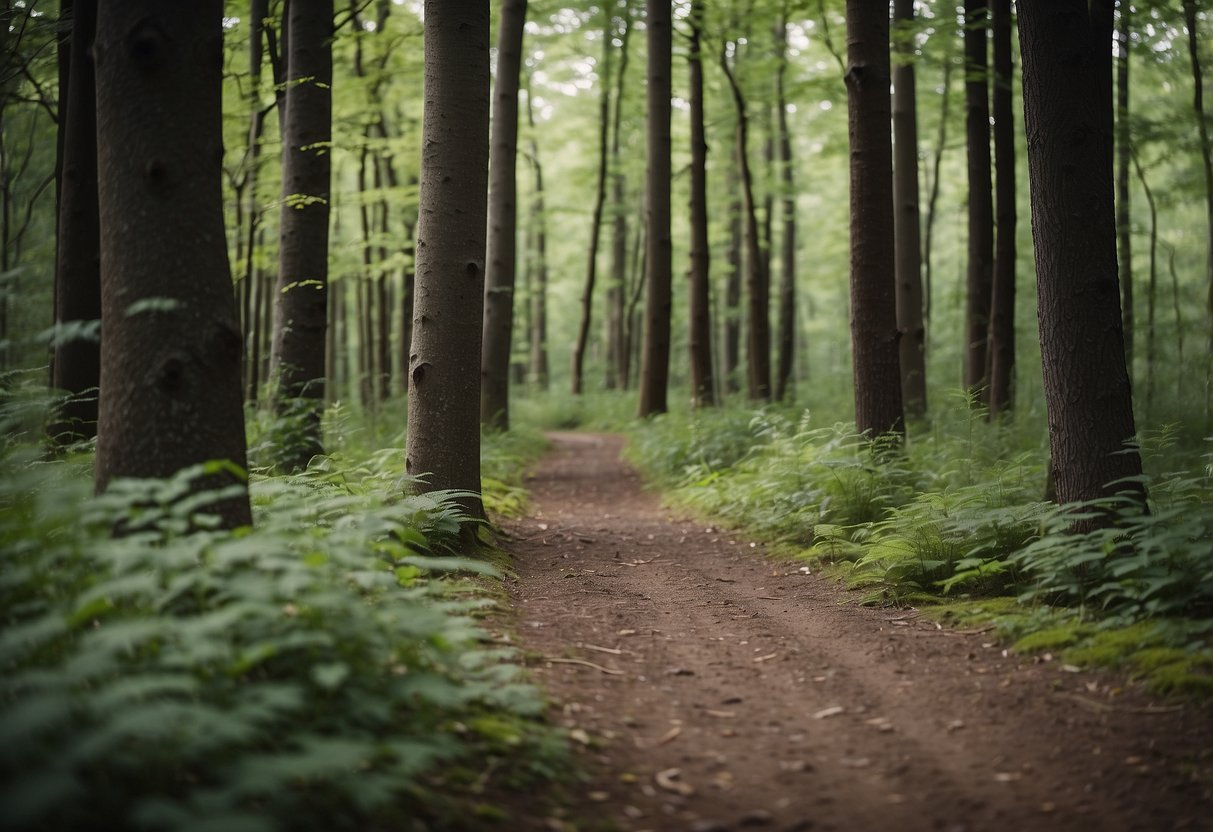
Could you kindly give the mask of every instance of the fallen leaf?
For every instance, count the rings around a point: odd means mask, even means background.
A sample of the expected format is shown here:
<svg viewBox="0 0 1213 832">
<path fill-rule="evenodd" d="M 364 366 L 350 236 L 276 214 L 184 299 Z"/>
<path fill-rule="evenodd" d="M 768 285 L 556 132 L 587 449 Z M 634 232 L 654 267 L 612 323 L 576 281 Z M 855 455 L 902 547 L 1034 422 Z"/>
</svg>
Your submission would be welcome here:
<svg viewBox="0 0 1213 832">
<path fill-rule="evenodd" d="M 571 739 L 583 745 L 590 745 L 591 740 L 588 734 L 584 729 L 578 728 L 574 728 L 568 733 Z"/>
<path fill-rule="evenodd" d="M 994 776 L 994 781 L 1004 783 L 1017 781 L 1022 779 L 1022 772 L 997 772 Z"/>
<path fill-rule="evenodd" d="M 605 802 L 610 799 L 609 793 L 602 791 L 592 791 L 587 794 L 588 799 L 593 802 Z"/>
<path fill-rule="evenodd" d="M 681 772 L 680 768 L 671 768 L 655 773 L 654 779 L 658 787 L 666 791 L 685 796 L 693 795 L 695 791 L 694 787 L 680 780 Z"/>
<path fill-rule="evenodd" d="M 667 744 L 677 738 L 682 732 L 682 726 L 674 726 L 656 741 L 655 745 L 659 746 Z"/>
<path fill-rule="evenodd" d="M 947 723 L 946 730 L 949 733 L 965 728 L 965 724 L 963 720 L 956 719 Z"/>
<path fill-rule="evenodd" d="M 835 716 L 845 712 L 845 708 L 842 706 L 831 706 L 813 713 L 811 718 L 818 719 L 823 719 Z"/>
<path fill-rule="evenodd" d="M 706 709 L 705 713 L 710 716 L 718 718 L 729 719 L 735 718 L 736 712 L 720 710 Z"/>
<path fill-rule="evenodd" d="M 774 652 L 763 656 L 755 657 L 752 662 L 758 663 L 767 661 L 775 658 L 778 654 Z"/>
</svg>

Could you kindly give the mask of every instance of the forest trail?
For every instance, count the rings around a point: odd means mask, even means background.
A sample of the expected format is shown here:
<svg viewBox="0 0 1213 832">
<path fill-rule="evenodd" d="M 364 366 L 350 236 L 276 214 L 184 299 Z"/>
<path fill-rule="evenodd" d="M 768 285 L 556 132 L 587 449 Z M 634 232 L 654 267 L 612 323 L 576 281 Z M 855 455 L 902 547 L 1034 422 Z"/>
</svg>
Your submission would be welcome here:
<svg viewBox="0 0 1213 832">
<path fill-rule="evenodd" d="M 941 630 L 909 610 L 861 608 L 856 596 L 790 562 L 768 559 L 744 536 L 670 513 L 619 456 L 623 443 L 617 436 L 553 433 L 554 449 L 531 475 L 532 516 L 505 526 L 518 577 L 509 587 L 517 612 L 516 628 L 538 680 L 553 696 L 553 719 L 574 731 L 593 781 L 573 788 L 569 828 L 550 818 L 516 819 L 530 829 L 729 830 L 1120 830 L 1213 829 L 1213 715 L 1209 708 L 1155 703 L 1132 691 L 1110 698 L 1118 679 L 1004 653 L 988 634 Z"/>
</svg>

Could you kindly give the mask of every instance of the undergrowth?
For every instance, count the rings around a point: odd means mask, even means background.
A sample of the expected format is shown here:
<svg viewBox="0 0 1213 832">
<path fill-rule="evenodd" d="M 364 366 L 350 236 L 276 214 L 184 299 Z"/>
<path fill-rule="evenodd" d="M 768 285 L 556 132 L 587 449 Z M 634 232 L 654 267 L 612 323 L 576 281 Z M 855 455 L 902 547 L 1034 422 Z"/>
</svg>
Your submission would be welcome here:
<svg viewBox="0 0 1213 832">
<path fill-rule="evenodd" d="M 493 566 L 458 554 L 459 528 L 466 521 L 451 494 L 416 495 L 402 474 L 398 449 L 355 455 L 334 441 L 332 456 L 317 458 L 302 475 L 252 477 L 255 527 L 222 532 L 195 513 L 199 500 L 183 499 L 198 468 L 168 480 L 116 482 L 102 497 L 91 497 L 91 459 L 86 450 L 49 462 L 33 444 L 8 439 L 0 464 L 0 824 L 7 829 L 98 828 L 287 830 L 477 828 L 492 793 L 559 779 L 569 769 L 565 741 L 542 721 L 543 696 L 525 677 L 518 654 L 478 623 L 490 598 L 464 575 L 493 575 Z M 516 486 L 515 462 L 528 449 L 488 442 L 501 483 Z M 119 539 L 110 535 L 119 524 L 129 533 Z"/>
<path fill-rule="evenodd" d="M 1213 457 L 1185 468 L 1171 429 L 1147 437 L 1142 449 L 1150 476 L 1148 513 L 1132 500 L 1114 498 L 1089 505 L 1060 507 L 1044 500 L 1046 451 L 1031 419 L 993 426 L 963 397 L 933 415 L 931 425 L 915 425 L 902 452 L 876 449 L 848 423 L 816 426 L 811 414 L 770 407 L 756 411 L 734 407 L 658 417 L 631 432 L 630 458 L 681 506 L 754 532 L 795 557 L 812 560 L 841 576 L 867 603 L 935 605 L 970 599 L 985 607 L 994 601 L 1000 612 L 985 614 L 1010 641 L 1057 628 L 1085 628 L 1072 644 L 1096 644 L 1100 635 L 1155 621 L 1198 622 L 1163 626 L 1159 640 L 1141 649 L 1180 649 L 1187 677 L 1175 662 L 1139 671 L 1153 680 L 1164 665 L 1171 683 L 1150 683 L 1154 689 L 1195 691 L 1210 680 L 1211 630 L 1202 626 L 1213 608 Z M 1098 531 L 1075 533 L 1074 524 L 1085 512 L 1114 513 L 1117 522 Z M 1134 667 L 1131 650 L 1123 658 Z"/>
</svg>

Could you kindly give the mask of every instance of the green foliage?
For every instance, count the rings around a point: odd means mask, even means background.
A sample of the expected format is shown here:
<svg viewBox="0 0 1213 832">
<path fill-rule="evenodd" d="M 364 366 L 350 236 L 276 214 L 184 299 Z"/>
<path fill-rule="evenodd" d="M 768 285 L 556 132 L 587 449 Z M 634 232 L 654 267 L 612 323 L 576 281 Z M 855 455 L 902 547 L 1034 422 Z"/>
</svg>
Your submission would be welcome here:
<svg viewBox="0 0 1213 832">
<path fill-rule="evenodd" d="M 166 481 L 127 483 L 96 499 L 88 496 L 89 481 L 73 463 L 45 463 L 9 450 L 0 482 L 0 611 L 0 771 L 5 785 L 0 800 L 4 828 L 87 828 L 101 818 L 115 826 L 154 829 L 355 829 L 423 823 L 468 828 L 457 816 L 433 817 L 434 805 L 456 812 L 458 794 L 500 767 L 514 782 L 559 771 L 564 747 L 535 722 L 544 700 L 524 678 L 513 650 L 499 648 L 472 618 L 487 601 L 450 576 L 457 572 L 490 574 L 491 566 L 452 554 L 462 515 L 448 494 L 411 495 L 391 452 L 353 464 L 323 456 L 299 476 L 255 479 L 251 485 L 257 528 L 215 532 L 197 517 L 186 474 Z M 133 531 L 122 539 L 109 536 L 118 525 Z"/>
<path fill-rule="evenodd" d="M 1041 537 L 1010 558 L 1032 578 L 1022 597 L 1075 605 L 1081 610 L 1112 614 L 1126 621 L 1158 616 L 1211 613 L 1213 607 L 1213 510 L 1207 478 L 1174 476 L 1150 482 L 1150 511 L 1143 511 L 1138 499 L 1124 494 L 1080 506 L 1055 507 L 1043 517 Z M 1115 519 L 1111 524 L 1089 531 L 1074 531 L 1077 520 L 1110 515 Z"/>
</svg>

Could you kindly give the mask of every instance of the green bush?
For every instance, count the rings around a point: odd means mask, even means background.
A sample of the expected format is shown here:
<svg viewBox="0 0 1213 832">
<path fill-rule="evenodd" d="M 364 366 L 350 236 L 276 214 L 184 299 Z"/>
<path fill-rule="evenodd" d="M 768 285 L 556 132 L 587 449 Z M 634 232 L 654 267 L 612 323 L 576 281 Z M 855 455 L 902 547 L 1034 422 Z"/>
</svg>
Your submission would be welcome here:
<svg viewBox="0 0 1213 832">
<path fill-rule="evenodd" d="M 361 829 L 378 825 L 408 828 L 415 818 L 440 826 L 434 807 L 485 772 L 500 771 L 517 780 L 555 772 L 562 747 L 535 719 L 544 706 L 539 690 L 527 683 L 512 651 L 497 647 L 473 618 L 487 600 L 446 576 L 455 571 L 491 572 L 484 563 L 453 556 L 451 548 L 463 517 L 448 495 L 411 496 L 390 452 L 353 467 L 322 457 L 302 476 L 253 480 L 256 530 L 216 531 L 193 515 L 197 499 L 183 499 L 195 470 L 166 481 L 120 483 L 93 499 L 79 467 L 8 453 L 0 483 L 0 614 L 0 777 L 0 825 L 7 829 L 94 828 L 301 830 Z M 120 522 L 132 533 L 120 539 L 109 534 Z"/>
</svg>

